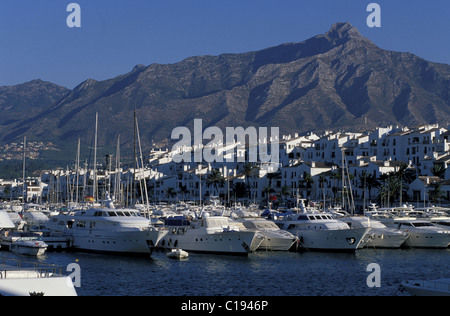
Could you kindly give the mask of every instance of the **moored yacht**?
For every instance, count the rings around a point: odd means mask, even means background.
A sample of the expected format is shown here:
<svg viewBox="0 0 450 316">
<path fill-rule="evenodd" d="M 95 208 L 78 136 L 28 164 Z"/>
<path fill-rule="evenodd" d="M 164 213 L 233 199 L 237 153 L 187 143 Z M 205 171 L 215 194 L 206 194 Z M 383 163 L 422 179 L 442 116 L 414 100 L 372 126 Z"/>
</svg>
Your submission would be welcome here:
<svg viewBox="0 0 450 316">
<path fill-rule="evenodd" d="M 268 220 L 263 218 L 258 218 L 247 217 L 243 218 L 235 219 L 235 222 L 240 223 L 248 230 L 257 232 L 263 239 L 258 249 L 256 250 L 284 251 L 287 251 L 297 242 L 297 238 L 291 233 L 285 230 L 280 229 L 274 222 Z"/>
<path fill-rule="evenodd" d="M 74 285 L 70 277 L 62 275 L 62 267 L 35 262 L 29 262 L 7 258 L 0 258 L 0 296 L 77 296 Z"/>
<path fill-rule="evenodd" d="M 299 247 L 309 250 L 313 250 L 353 252 L 359 248 L 370 228 L 350 228 L 349 225 L 332 217 L 330 214 L 320 213 L 300 213 L 298 214 L 292 214 L 274 219 L 274 221 L 279 227 L 288 231 L 299 238 Z"/>
<path fill-rule="evenodd" d="M 397 223 L 399 229 L 408 233 L 410 237 L 407 239 L 406 244 L 414 248 L 445 248 L 449 247 L 450 243 L 450 230 L 445 228 L 436 226 L 432 223 L 427 221 L 421 220 L 399 220 L 395 222 Z"/>
<path fill-rule="evenodd" d="M 165 226 L 169 232 L 163 239 L 160 244 L 161 247 L 170 249 L 179 248 L 191 252 L 241 255 L 245 255 L 256 250 L 264 239 L 254 231 L 243 230 L 238 226 L 233 224 L 228 217 L 218 216 L 211 216 L 207 213 L 203 213 L 201 217 L 195 219 L 182 216 L 167 218 L 165 222 Z"/>
<path fill-rule="evenodd" d="M 151 254 L 154 249 L 163 236 L 167 234 L 167 230 L 160 228 L 153 227 L 150 220 L 140 215 L 139 211 L 131 209 L 99 208 L 95 208 L 84 211 L 75 211 L 67 215 L 59 215 L 52 218 L 50 228 L 55 231 L 63 232 L 72 238 L 72 248 L 86 251 L 143 255 Z"/>
<path fill-rule="evenodd" d="M 408 239 L 409 235 L 408 233 L 394 228 L 389 228 L 385 225 L 379 221 L 368 218 L 370 217 L 360 216 L 345 216 L 337 218 L 346 223 L 353 228 L 369 228 L 370 230 L 366 237 L 367 240 L 363 246 L 370 248 L 400 248 L 405 242 Z"/>
<path fill-rule="evenodd" d="M 10 248 L 13 253 L 32 256 L 40 256 L 44 255 L 47 250 L 48 246 L 46 243 L 36 237 L 20 237 L 11 243 Z"/>
<path fill-rule="evenodd" d="M 401 287 L 408 291 L 409 294 L 413 296 L 450 296 L 450 278 L 444 278 L 446 279 L 428 280 L 410 280 L 402 282 Z"/>
</svg>

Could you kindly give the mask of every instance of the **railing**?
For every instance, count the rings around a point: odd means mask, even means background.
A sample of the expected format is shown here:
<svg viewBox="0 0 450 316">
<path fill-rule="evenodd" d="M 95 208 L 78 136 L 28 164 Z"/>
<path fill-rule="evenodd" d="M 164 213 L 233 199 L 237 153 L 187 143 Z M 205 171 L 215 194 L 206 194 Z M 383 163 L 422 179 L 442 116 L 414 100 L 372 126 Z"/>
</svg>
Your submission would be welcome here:
<svg viewBox="0 0 450 316">
<path fill-rule="evenodd" d="M 436 281 L 423 281 L 423 287 L 427 289 L 430 289 L 443 291 L 450 292 L 450 284 L 448 283 L 441 282 L 438 280 Z"/>
<path fill-rule="evenodd" d="M 15 259 L 0 257 L 0 279 L 4 279 L 10 277 L 18 277 L 20 272 L 29 277 L 40 278 L 45 278 L 59 276 L 63 276 L 63 268 L 59 266 L 49 264 L 45 264 L 37 262 L 31 262 Z"/>
</svg>

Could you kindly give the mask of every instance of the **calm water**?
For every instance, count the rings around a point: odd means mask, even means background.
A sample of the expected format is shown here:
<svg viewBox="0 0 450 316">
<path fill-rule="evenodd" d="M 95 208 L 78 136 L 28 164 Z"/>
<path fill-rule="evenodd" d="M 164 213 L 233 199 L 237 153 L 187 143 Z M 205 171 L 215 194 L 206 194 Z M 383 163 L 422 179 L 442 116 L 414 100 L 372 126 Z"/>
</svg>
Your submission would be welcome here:
<svg viewBox="0 0 450 316">
<path fill-rule="evenodd" d="M 190 258 L 184 261 L 169 260 L 164 253 L 155 252 L 151 259 L 121 257 L 106 255 L 64 252 L 47 254 L 39 261 L 65 266 L 78 260 L 81 269 L 81 287 L 76 290 L 80 296 L 209 296 L 291 296 L 318 295 L 335 296 L 347 295 L 356 296 L 393 295 L 401 281 L 411 279 L 429 279 L 449 277 L 450 249 L 442 250 L 389 250 L 363 249 L 354 254 L 318 253 L 260 252 L 243 257 L 190 254 Z M 370 263 L 378 263 L 381 268 L 381 288 L 369 288 L 365 282 L 370 273 L 365 271 Z M 1 257 L 17 257 L 8 252 L 0 252 Z M 29 257 L 21 259 L 33 261 Z"/>
</svg>

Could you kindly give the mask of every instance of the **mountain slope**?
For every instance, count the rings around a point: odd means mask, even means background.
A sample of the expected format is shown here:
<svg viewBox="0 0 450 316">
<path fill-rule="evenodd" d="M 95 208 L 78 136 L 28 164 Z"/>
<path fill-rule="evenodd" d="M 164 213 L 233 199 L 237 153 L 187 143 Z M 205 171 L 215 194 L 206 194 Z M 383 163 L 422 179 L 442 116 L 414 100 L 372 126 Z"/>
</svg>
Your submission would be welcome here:
<svg viewBox="0 0 450 316">
<path fill-rule="evenodd" d="M 87 143 L 91 140 L 96 111 L 100 114 L 100 139 L 103 144 L 114 144 L 119 133 L 124 142 L 133 142 L 133 109 L 137 112 L 142 141 L 148 145 L 151 140 L 160 141 L 170 139 L 171 131 L 178 126 L 186 126 L 192 129 L 194 118 L 203 118 L 203 127 L 278 126 L 282 133 L 317 131 L 328 129 L 362 129 L 389 124 L 412 125 L 437 122 L 446 125 L 450 122 L 450 66 L 428 62 L 412 54 L 383 50 L 362 35 L 348 23 L 336 23 L 326 33 L 299 43 L 290 43 L 255 52 L 192 57 L 175 64 L 165 65 L 136 66 L 130 73 L 105 81 L 87 80 L 35 115 L 8 126 L 8 131 L 2 130 L 2 141 L 7 142 L 24 134 L 40 139 L 45 138 L 58 142 L 75 142 L 79 136 Z"/>
<path fill-rule="evenodd" d="M 40 80 L 34 80 L 23 84 L 12 86 L 0 87 L 0 130 L 5 129 L 21 120 L 33 117 L 45 110 L 50 104 L 60 99 L 71 90 L 48 82 Z"/>
</svg>

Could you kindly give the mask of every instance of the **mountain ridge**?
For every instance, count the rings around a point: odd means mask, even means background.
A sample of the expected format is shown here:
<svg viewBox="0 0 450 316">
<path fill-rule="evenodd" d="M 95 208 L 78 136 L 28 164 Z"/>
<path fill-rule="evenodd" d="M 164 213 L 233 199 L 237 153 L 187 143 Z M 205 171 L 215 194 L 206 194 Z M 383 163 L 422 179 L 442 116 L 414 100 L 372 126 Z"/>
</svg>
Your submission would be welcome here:
<svg viewBox="0 0 450 316">
<path fill-rule="evenodd" d="M 439 123 L 447 125 L 450 120 L 450 66 L 427 61 L 410 53 L 395 52 L 382 49 L 363 36 L 349 22 L 335 23 L 327 32 L 298 43 L 287 43 L 261 50 L 237 54 L 194 56 L 173 64 L 136 65 L 130 72 L 104 81 L 86 80 L 72 90 L 62 90 L 57 94 L 49 93 L 50 104 L 46 104 L 33 114 L 0 126 L 0 140 L 5 143 L 27 134 L 37 139 L 47 138 L 58 143 L 75 142 L 79 137 L 85 142 L 90 141 L 94 125 L 95 112 L 99 112 L 100 120 L 99 132 L 101 141 L 105 144 L 112 145 L 120 134 L 123 142 L 132 143 L 133 125 L 133 110 L 137 112 L 142 141 L 148 144 L 153 140 L 167 144 L 172 130 L 178 126 L 185 126 L 192 129 L 194 118 L 203 119 L 204 128 L 215 125 L 222 128 L 229 126 L 279 126 L 282 133 L 300 133 L 330 129 L 367 129 L 385 125 L 416 125 L 428 123 Z M 0 88 L 0 103 L 3 95 Z"/>
</svg>

